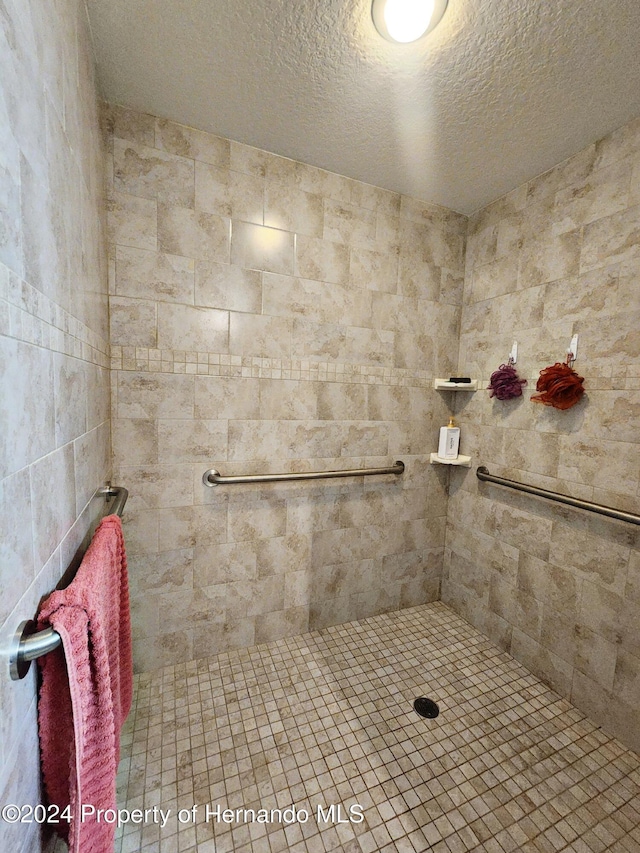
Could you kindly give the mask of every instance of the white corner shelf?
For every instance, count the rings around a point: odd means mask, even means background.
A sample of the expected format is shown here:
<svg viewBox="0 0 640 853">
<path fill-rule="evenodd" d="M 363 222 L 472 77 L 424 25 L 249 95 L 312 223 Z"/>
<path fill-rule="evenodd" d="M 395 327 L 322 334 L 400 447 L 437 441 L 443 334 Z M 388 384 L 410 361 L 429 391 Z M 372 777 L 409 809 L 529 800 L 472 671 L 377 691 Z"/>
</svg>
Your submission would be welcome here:
<svg viewBox="0 0 640 853">
<path fill-rule="evenodd" d="M 467 467 L 471 467 L 471 457 L 462 455 L 458 455 L 455 459 L 447 459 L 439 457 L 437 453 L 430 453 L 430 464 L 440 464 Z"/>
<path fill-rule="evenodd" d="M 434 388 L 437 390 L 450 390 L 473 391 L 478 390 L 478 380 L 473 379 L 468 383 L 456 383 L 443 378 L 434 378 Z"/>
</svg>

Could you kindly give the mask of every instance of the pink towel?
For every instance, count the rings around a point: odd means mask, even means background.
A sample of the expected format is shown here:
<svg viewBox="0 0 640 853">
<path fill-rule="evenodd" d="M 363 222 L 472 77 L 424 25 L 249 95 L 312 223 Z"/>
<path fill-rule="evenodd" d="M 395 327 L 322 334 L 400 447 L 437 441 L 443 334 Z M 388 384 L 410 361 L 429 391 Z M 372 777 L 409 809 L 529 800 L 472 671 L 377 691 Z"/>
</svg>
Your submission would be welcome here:
<svg viewBox="0 0 640 853">
<path fill-rule="evenodd" d="M 97 809 L 116 809 L 116 776 L 119 757 L 119 739 L 121 728 L 131 706 L 133 677 L 127 564 L 120 518 L 108 515 L 100 524 L 72 583 L 64 590 L 55 591 L 42 605 L 38 618 L 39 630 L 50 625 L 62 636 L 62 646 L 38 660 L 42 675 L 38 712 L 43 778 L 48 801 L 63 810 L 69 805 L 70 823 L 62 822 L 54 827 L 69 843 L 70 853 L 113 853 L 115 824 L 98 815 Z"/>
</svg>

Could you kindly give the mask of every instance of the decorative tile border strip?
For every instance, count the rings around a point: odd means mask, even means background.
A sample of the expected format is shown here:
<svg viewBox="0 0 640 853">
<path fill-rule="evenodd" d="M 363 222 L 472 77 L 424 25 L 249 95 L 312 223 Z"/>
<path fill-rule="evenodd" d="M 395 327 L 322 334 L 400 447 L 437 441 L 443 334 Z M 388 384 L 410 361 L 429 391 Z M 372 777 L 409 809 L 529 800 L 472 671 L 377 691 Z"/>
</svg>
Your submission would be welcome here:
<svg viewBox="0 0 640 853">
<path fill-rule="evenodd" d="M 409 386 L 432 387 L 433 375 L 426 371 L 397 368 L 387 366 L 329 362 L 317 362 L 306 359 L 280 359 L 261 357 L 244 357 L 227 354 L 113 346 L 112 350 L 111 367 L 116 370 L 256 378 L 289 379 L 305 381 L 325 381 L 354 384 L 402 385 Z"/>
<path fill-rule="evenodd" d="M 109 343 L 102 337 L 40 291 L 19 278 L 12 270 L 0 263 L 0 334 L 95 364 L 105 368 L 109 368 Z"/>
<path fill-rule="evenodd" d="M 378 365 L 364 365 L 340 362 L 317 362 L 306 359 L 279 359 L 263 357 L 244 357 L 226 354 L 189 351 L 113 346 L 111 350 L 111 368 L 115 370 L 148 372 L 299 380 L 306 381 L 324 381 L 355 384 L 399 385 L 432 388 L 433 374 L 426 371 Z M 587 391 L 625 390 L 640 390 L 639 366 L 631 364 L 625 369 L 610 368 L 595 369 L 584 377 Z M 489 377 L 479 380 L 479 389 L 487 388 Z M 535 382 L 525 392 L 534 394 Z"/>
</svg>

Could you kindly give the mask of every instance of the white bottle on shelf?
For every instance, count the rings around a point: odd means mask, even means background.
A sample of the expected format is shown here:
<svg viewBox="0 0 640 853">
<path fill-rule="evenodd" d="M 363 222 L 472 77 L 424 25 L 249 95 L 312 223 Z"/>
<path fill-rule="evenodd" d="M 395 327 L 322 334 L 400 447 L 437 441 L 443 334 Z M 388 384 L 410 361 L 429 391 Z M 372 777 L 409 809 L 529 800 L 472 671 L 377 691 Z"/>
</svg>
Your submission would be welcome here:
<svg viewBox="0 0 640 853">
<path fill-rule="evenodd" d="M 460 436 L 460 428 L 455 425 L 453 417 L 450 417 L 448 425 L 440 428 L 438 451 L 438 457 L 445 459 L 456 459 L 458 455 Z"/>
</svg>

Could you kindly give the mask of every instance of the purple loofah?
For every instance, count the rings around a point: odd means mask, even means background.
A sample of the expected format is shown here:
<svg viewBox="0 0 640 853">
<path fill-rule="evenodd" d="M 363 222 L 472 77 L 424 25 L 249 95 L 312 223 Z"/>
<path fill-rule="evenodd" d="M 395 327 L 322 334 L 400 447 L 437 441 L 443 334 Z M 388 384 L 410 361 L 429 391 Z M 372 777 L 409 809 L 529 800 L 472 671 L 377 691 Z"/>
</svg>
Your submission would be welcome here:
<svg viewBox="0 0 640 853">
<path fill-rule="evenodd" d="M 517 372 L 513 366 L 502 364 L 499 369 L 492 373 L 488 390 L 491 390 L 490 397 L 496 397 L 500 400 L 507 400 L 522 396 L 522 387 L 527 380 L 518 378 Z"/>
</svg>

